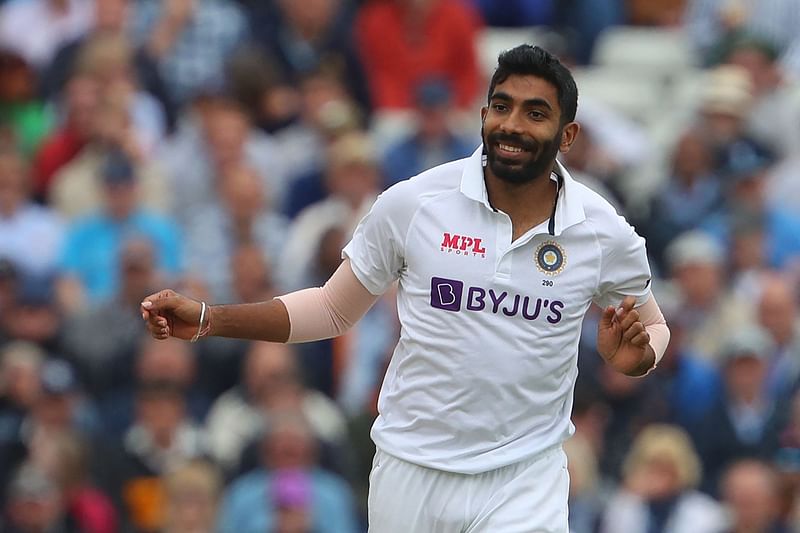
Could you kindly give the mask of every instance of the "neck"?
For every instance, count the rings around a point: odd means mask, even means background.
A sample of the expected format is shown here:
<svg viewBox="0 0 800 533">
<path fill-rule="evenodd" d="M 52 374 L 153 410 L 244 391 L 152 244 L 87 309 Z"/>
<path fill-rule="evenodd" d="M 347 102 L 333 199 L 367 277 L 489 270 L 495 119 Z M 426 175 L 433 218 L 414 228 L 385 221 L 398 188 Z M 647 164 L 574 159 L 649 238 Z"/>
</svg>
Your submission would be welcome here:
<svg viewBox="0 0 800 533">
<path fill-rule="evenodd" d="M 236 242 L 249 242 L 252 237 L 253 220 L 249 217 L 234 217 L 233 222 L 233 231 Z"/>
<path fill-rule="evenodd" d="M 552 213 L 557 191 L 557 184 L 550 178 L 550 170 L 535 179 L 525 183 L 512 183 L 494 176 L 487 166 L 484 173 L 490 205 L 494 208 L 507 214 L 512 219 L 513 233 L 514 240 L 536 226 L 549 219 Z"/>
</svg>

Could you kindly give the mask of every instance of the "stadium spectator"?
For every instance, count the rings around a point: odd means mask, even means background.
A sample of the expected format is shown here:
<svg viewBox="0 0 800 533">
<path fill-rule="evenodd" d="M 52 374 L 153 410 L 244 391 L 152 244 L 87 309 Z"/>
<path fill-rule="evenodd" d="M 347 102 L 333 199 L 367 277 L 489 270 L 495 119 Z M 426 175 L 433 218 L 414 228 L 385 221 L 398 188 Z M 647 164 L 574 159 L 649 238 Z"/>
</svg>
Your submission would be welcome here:
<svg viewBox="0 0 800 533">
<path fill-rule="evenodd" d="M 727 247 L 731 245 L 730 239 L 737 217 L 743 215 L 752 218 L 761 228 L 763 235 L 763 251 L 768 266 L 779 269 L 788 268 L 800 261 L 800 217 L 794 213 L 770 204 L 766 195 L 766 182 L 769 169 L 774 164 L 775 156 L 763 147 L 751 141 L 740 140 L 731 144 L 725 152 L 722 174 L 726 187 L 726 201 L 716 213 L 705 220 L 701 228 L 710 233 Z"/>
<path fill-rule="evenodd" d="M 726 471 L 721 481 L 720 491 L 723 503 L 730 509 L 731 523 L 723 532 L 728 533 L 760 532 L 767 533 L 788 533 L 792 530 L 780 518 L 780 490 L 779 481 L 773 469 L 766 463 L 755 460 L 744 460 L 732 464 Z"/>
<path fill-rule="evenodd" d="M 785 420 L 785 405 L 771 396 L 767 386 L 768 357 L 773 345 L 768 333 L 761 328 L 753 325 L 743 324 L 731 332 L 720 355 L 724 385 L 716 404 L 701 423 L 697 438 L 697 446 L 704 465 L 703 487 L 708 493 L 717 494 L 720 479 L 725 469 L 736 460 L 749 457 L 768 459 L 774 455 L 778 445 L 778 432 Z"/>
<path fill-rule="evenodd" d="M 13 144 L 17 146 L 28 161 L 32 158 L 44 138 L 53 126 L 55 118 L 51 108 L 38 98 L 36 93 L 37 75 L 31 67 L 23 58 L 11 51 L 0 50 L 0 123 L 10 130 Z"/>
<path fill-rule="evenodd" d="M 307 75 L 323 69 L 330 69 L 346 83 L 348 90 L 363 109 L 369 109 L 370 101 L 364 73 L 352 35 L 353 10 L 348 0 L 315 0 L 300 2 L 289 0 L 279 0 L 268 3 L 260 2 L 253 6 L 249 17 L 251 33 L 254 39 L 279 65 L 284 75 L 296 83 Z"/>
<path fill-rule="evenodd" d="M 800 325 L 798 309 L 797 289 L 787 276 L 773 272 L 763 276 L 760 280 L 760 294 L 756 301 L 758 322 L 769 334 L 774 345 L 774 349 L 770 355 L 768 375 L 768 389 L 774 397 L 780 399 L 788 395 L 800 385 Z"/>
<path fill-rule="evenodd" d="M 341 445 L 346 437 L 345 421 L 337 406 L 318 391 L 308 390 L 303 386 L 295 358 L 294 350 L 286 346 L 269 343 L 252 343 L 242 368 L 241 383 L 217 399 L 208 415 L 207 430 L 211 452 L 217 461 L 229 471 L 233 471 L 237 466 L 245 447 L 263 431 L 264 423 L 268 425 L 271 413 L 290 407 L 300 410 L 309 422 L 316 439 L 335 445 Z"/>
<path fill-rule="evenodd" d="M 62 300 L 75 306 L 77 302 L 84 302 L 88 305 L 96 305 L 114 296 L 119 290 L 119 273 L 120 245 L 126 239 L 133 237 L 145 237 L 153 243 L 158 267 L 168 276 L 173 277 L 180 273 L 183 258 L 177 230 L 172 221 L 144 207 L 138 195 L 140 184 L 135 167 L 125 153 L 111 152 L 102 164 L 99 174 L 102 185 L 103 204 L 100 210 L 83 216 L 70 224 L 61 260 L 62 276 L 59 289 Z"/>
<path fill-rule="evenodd" d="M 701 477 L 701 463 L 687 434 L 674 426 L 654 425 L 643 430 L 634 443 L 625 461 L 625 474 L 622 486 L 612 497 L 607 506 L 600 529 L 601 533 L 646 533 L 652 531 L 667 533 L 682 533 L 689 530 L 698 533 L 717 533 L 725 524 L 726 515 L 721 505 L 697 490 Z"/>
<path fill-rule="evenodd" d="M 747 120 L 754 102 L 754 83 L 746 69 L 737 65 L 722 65 L 701 74 L 705 82 L 699 94 L 696 122 L 701 134 L 714 150 L 715 171 L 725 163 L 724 157 L 734 143 L 746 137 Z"/>
<path fill-rule="evenodd" d="M 696 434 L 700 425 L 719 397 L 722 384 L 717 366 L 711 361 L 692 352 L 690 347 L 686 344 L 686 332 L 688 325 L 682 318 L 676 303 L 668 303 L 670 299 L 664 299 L 665 304 L 661 306 L 666 319 L 670 321 L 671 341 L 659 366 L 653 377 L 660 392 L 668 406 L 667 421 L 680 426 L 692 435 Z"/>
<path fill-rule="evenodd" d="M 166 503 L 165 508 L 165 521 L 160 533 L 212 533 L 216 531 L 217 512 L 223 490 L 223 480 L 217 468 L 206 460 L 192 460 L 165 475 L 164 483 Z"/>
<path fill-rule="evenodd" d="M 746 120 L 748 134 L 780 155 L 785 156 L 792 154 L 800 141 L 800 95 L 795 84 L 787 78 L 787 74 L 778 62 L 777 51 L 769 42 L 753 37 L 745 36 L 734 41 L 724 59 L 727 64 L 739 66 L 747 71 L 752 82 L 754 100 Z"/>
<path fill-rule="evenodd" d="M 94 14 L 91 0 L 29 0 L 20 2 L 13 2 L 0 6 L 0 44 L 18 52 L 32 65 L 38 70 L 45 68 L 61 45 L 78 37 L 88 31 L 91 26 Z M 37 31 L 30 31 L 35 27 Z"/>
<path fill-rule="evenodd" d="M 128 379 L 113 387 L 107 387 L 98 402 L 105 432 L 112 437 L 122 434 L 134 423 L 135 410 L 139 387 L 146 387 L 149 383 L 166 384 L 175 392 L 180 392 L 185 406 L 181 408 L 193 423 L 199 423 L 203 421 L 211 403 L 210 394 L 197 379 L 199 362 L 190 348 L 179 343 L 155 343 L 146 337 L 141 339 L 134 361 L 130 364 L 121 365 L 122 371 L 128 375 Z"/>
<path fill-rule="evenodd" d="M 670 159 L 670 173 L 660 187 L 652 196 L 646 219 L 640 225 L 641 230 L 648 240 L 648 251 L 663 272 L 665 267 L 664 252 L 668 244 L 682 233 L 698 228 L 706 218 L 717 210 L 723 200 L 721 181 L 714 171 L 714 153 L 701 132 L 694 128 L 686 131 L 681 135 Z"/>
<path fill-rule="evenodd" d="M 143 206 L 164 214 L 171 203 L 170 190 L 166 183 L 163 170 L 152 160 L 148 158 L 126 103 L 126 97 L 120 93 L 121 100 L 106 93 L 97 109 L 93 119 L 92 130 L 86 144 L 76 156 L 62 167 L 52 178 L 47 197 L 48 203 L 64 217 L 73 221 L 101 208 L 103 201 L 103 182 L 98 176 L 102 174 L 109 160 L 125 157 L 139 181 L 137 195 Z"/>
<path fill-rule="evenodd" d="M 137 353 L 144 329 L 137 323 L 138 305 L 142 298 L 161 282 L 162 276 L 158 270 L 152 242 L 145 238 L 132 238 L 121 243 L 120 258 L 120 289 L 113 297 L 90 309 L 81 308 L 66 317 L 63 342 L 64 352 L 75 364 L 85 386 L 94 398 L 104 398 L 109 391 L 126 386 L 130 379 L 129 369 Z M 95 331 L 104 331 L 103 336 L 91 335 Z"/>
<path fill-rule="evenodd" d="M 478 95 L 481 76 L 476 55 L 476 35 L 482 25 L 478 14 L 471 5 L 454 0 L 424 0 L 411 2 L 391 0 L 373 0 L 362 5 L 356 19 L 354 30 L 370 90 L 372 103 L 379 110 L 408 110 L 414 107 L 414 89 L 423 79 L 434 76 L 446 80 L 453 88 L 455 105 L 463 110 L 473 106 Z"/>
<path fill-rule="evenodd" d="M 364 123 L 361 111 L 357 108 L 340 77 L 326 71 L 317 71 L 306 76 L 300 84 L 299 89 L 300 109 L 296 111 L 292 124 L 276 135 L 276 139 L 281 145 L 286 155 L 292 162 L 291 182 L 284 205 L 284 212 L 293 219 L 306 207 L 325 198 L 328 193 L 325 186 L 325 168 L 328 162 L 330 146 L 340 137 L 351 133 L 363 131 Z"/>
<path fill-rule="evenodd" d="M 310 280 L 313 259 L 325 233 L 333 227 L 341 227 L 348 235 L 379 192 L 383 180 L 374 148 L 366 134 L 349 133 L 340 137 L 329 146 L 324 182 L 330 196 L 305 208 L 291 224 L 279 269 L 279 273 L 284 289 L 291 289 L 306 285 Z"/>
<path fill-rule="evenodd" d="M 83 533 L 116 533 L 119 529 L 119 516 L 110 498 L 96 487 L 91 479 L 89 440 L 72 431 L 66 431 L 52 436 L 47 456 L 39 459 L 38 463 L 57 484 L 64 498 L 66 521 Z"/>
<path fill-rule="evenodd" d="M 234 302 L 233 272 L 235 272 L 234 253 L 239 246 L 252 243 L 259 249 L 264 258 L 277 258 L 282 251 L 288 228 L 288 221 L 281 215 L 269 209 L 268 191 L 264 190 L 263 179 L 252 169 L 234 165 L 224 169 L 216 184 L 218 201 L 202 211 L 198 210 L 184 227 L 187 263 L 190 267 L 190 273 L 204 281 L 215 301 Z"/>
<path fill-rule="evenodd" d="M 169 144 L 165 146 L 159 157 L 166 171 L 173 199 L 173 208 L 171 212 L 177 221 L 183 225 L 189 223 L 197 212 L 207 209 L 218 201 L 215 193 L 220 182 L 227 169 L 239 166 L 252 168 L 262 180 L 270 208 L 276 208 L 280 206 L 285 193 L 288 167 L 280 155 L 279 148 L 272 139 L 252 127 L 245 109 L 229 97 L 218 94 L 207 94 L 196 99 L 189 115 Z"/>
<path fill-rule="evenodd" d="M 128 39 L 122 35 L 109 35 L 101 34 L 90 39 L 82 46 L 76 57 L 74 72 L 84 73 L 97 79 L 102 88 L 105 99 L 127 111 L 134 136 L 141 151 L 146 155 L 152 154 L 155 149 L 164 138 L 167 126 L 164 109 L 155 97 L 143 89 L 135 69 L 135 51 Z"/>
<path fill-rule="evenodd" d="M 63 332 L 63 312 L 59 307 L 56 295 L 56 281 L 52 275 L 26 275 L 19 280 L 12 305 L 15 312 L 6 314 L 0 318 L 0 327 L 11 340 L 22 340 L 35 343 L 46 349 L 56 353 L 60 352 Z"/>
<path fill-rule="evenodd" d="M 124 38 L 127 34 L 129 22 L 136 7 L 136 2 L 129 0 L 94 0 L 94 19 L 92 28 L 84 35 L 63 45 L 56 53 L 48 68 L 43 74 L 41 82 L 41 90 L 45 97 L 52 99 L 62 91 L 65 84 L 76 67 L 78 58 L 86 45 L 95 38 Z M 143 47 L 136 47 L 132 52 L 132 68 L 141 87 L 157 99 L 163 108 L 169 127 L 174 126 L 176 110 L 156 64 Z"/>
<path fill-rule="evenodd" d="M 414 112 L 416 125 L 412 132 L 397 141 L 387 149 L 382 164 L 386 178 L 385 187 L 418 174 L 427 169 L 445 162 L 466 157 L 473 151 L 477 141 L 456 133 L 450 123 L 453 115 L 451 90 L 446 82 L 435 79 L 421 80 L 415 91 Z"/>
<path fill-rule="evenodd" d="M 354 533 L 358 530 L 352 493 L 344 480 L 333 474 L 320 469 L 317 462 L 317 445 L 311 428 L 300 413 L 292 410 L 272 416 L 261 446 L 262 468 L 234 480 L 223 503 L 219 525 L 220 533 L 247 533 L 273 530 L 280 531 L 317 531 L 321 533 Z M 288 525 L 298 523 L 302 526 L 289 529 Z"/>
<path fill-rule="evenodd" d="M 744 0 L 740 1 L 712 0 L 689 0 L 686 5 L 685 26 L 692 41 L 701 57 L 708 63 L 718 59 L 726 49 L 727 41 L 743 34 L 752 34 L 771 43 L 778 51 L 781 63 L 793 74 L 800 72 L 800 47 L 798 43 L 796 29 L 800 23 L 800 7 L 792 0 Z"/>
<path fill-rule="evenodd" d="M 157 62 L 162 76 L 167 85 L 171 99 L 179 105 L 184 103 L 200 89 L 211 84 L 218 85 L 224 81 L 224 65 L 246 36 L 247 30 L 245 17 L 239 5 L 229 0 L 144 0 L 137 3 L 130 25 L 135 43 L 145 47 L 147 54 Z"/>
<path fill-rule="evenodd" d="M 58 255 L 65 236 L 64 222 L 49 208 L 35 203 L 31 197 L 30 169 L 20 154 L 10 149 L 0 149 L 0 256 L 12 261 L 17 267 L 25 273 L 36 275 L 53 273 L 58 263 Z"/>
<path fill-rule="evenodd" d="M 52 179 L 57 172 L 77 155 L 89 141 L 92 134 L 95 121 L 95 115 L 100 103 L 101 90 L 95 79 L 85 75 L 73 75 L 69 79 L 58 101 L 61 120 L 57 127 L 43 140 L 34 158 L 33 191 L 37 199 L 43 200 L 47 197 Z"/>
<path fill-rule="evenodd" d="M 164 525 L 165 494 L 163 476 L 188 461 L 202 457 L 207 452 L 203 430 L 188 418 L 186 389 L 174 381 L 160 380 L 138 382 L 135 394 L 135 418 L 115 450 L 110 456 L 104 469 L 109 483 L 118 493 L 118 498 L 123 501 L 126 516 L 137 531 L 154 532 Z"/>
<path fill-rule="evenodd" d="M 279 255 L 272 257 L 265 257 L 263 251 L 258 245 L 251 243 L 243 243 L 234 249 L 230 263 L 233 293 L 235 301 L 254 303 L 277 295 L 272 273 L 272 264 Z"/>
<path fill-rule="evenodd" d="M 597 459 L 590 443 L 584 435 L 577 434 L 565 442 L 564 448 L 569 460 L 568 467 L 570 477 L 569 516 L 570 533 L 595 533 L 598 529 L 600 514 L 605 503 L 604 498 L 600 490 L 601 485 Z"/>
<path fill-rule="evenodd" d="M 713 361 L 721 349 L 723 341 L 742 324 L 752 321 L 753 309 L 729 290 L 725 274 L 727 266 L 724 248 L 709 235 L 699 230 L 693 230 L 677 236 L 670 244 L 665 253 L 667 272 L 672 282 L 678 302 L 679 318 L 684 326 L 686 348 L 695 355 Z"/>
<path fill-rule="evenodd" d="M 0 487 L 6 487 L 13 474 L 15 467 L 23 461 L 26 455 L 26 449 L 23 443 L 22 429 L 24 421 L 31 411 L 41 395 L 41 386 L 40 373 L 46 354 L 41 348 L 34 344 L 17 340 L 4 345 L 0 351 Z"/>
<path fill-rule="evenodd" d="M 68 526 L 68 521 L 63 496 L 55 480 L 38 466 L 26 463 L 19 468 L 8 487 L 8 496 L 5 501 L 4 514 L 8 521 L 3 525 L 3 532 L 14 533 L 39 533 L 43 531 L 59 531 Z"/>
</svg>

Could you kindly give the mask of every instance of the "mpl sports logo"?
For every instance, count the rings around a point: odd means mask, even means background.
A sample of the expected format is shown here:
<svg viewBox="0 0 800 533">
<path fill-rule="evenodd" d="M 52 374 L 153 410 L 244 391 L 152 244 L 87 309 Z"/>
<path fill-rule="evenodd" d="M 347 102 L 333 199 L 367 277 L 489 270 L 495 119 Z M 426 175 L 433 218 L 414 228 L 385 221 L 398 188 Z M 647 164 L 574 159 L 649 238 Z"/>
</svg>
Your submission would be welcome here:
<svg viewBox="0 0 800 533">
<path fill-rule="evenodd" d="M 471 312 L 490 312 L 496 315 L 501 314 L 508 317 L 520 316 L 526 320 L 533 321 L 542 318 L 551 324 L 558 324 L 562 319 L 562 311 L 565 305 L 562 301 L 531 297 L 512 294 L 506 291 L 497 291 L 476 286 L 465 287 L 464 281 L 435 277 L 431 277 L 431 306 L 438 309 L 454 312 L 459 312 L 463 309 Z"/>
<path fill-rule="evenodd" d="M 442 252 L 460 255 L 485 258 L 486 249 L 482 244 L 482 238 L 452 234 L 444 231 L 442 242 L 440 246 L 440 251 Z"/>
</svg>

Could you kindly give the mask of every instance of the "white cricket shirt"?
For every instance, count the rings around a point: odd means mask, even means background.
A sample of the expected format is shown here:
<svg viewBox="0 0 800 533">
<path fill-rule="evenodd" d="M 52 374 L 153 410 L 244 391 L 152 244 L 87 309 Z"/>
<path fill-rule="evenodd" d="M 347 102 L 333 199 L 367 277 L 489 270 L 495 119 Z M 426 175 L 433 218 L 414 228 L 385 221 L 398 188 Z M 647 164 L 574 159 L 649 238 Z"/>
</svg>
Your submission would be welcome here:
<svg viewBox="0 0 800 533">
<path fill-rule="evenodd" d="M 398 307 L 402 331 L 382 386 L 372 436 L 377 446 L 394 456 L 422 466 L 459 473 L 482 473 L 529 458 L 565 440 L 575 431 L 570 421 L 582 318 L 593 300 L 602 306 L 619 304 L 625 295 L 633 295 L 641 305 L 649 293 L 650 274 L 644 242 L 602 197 L 574 180 L 560 164 L 554 178 L 562 183 L 553 217 L 512 242 L 511 218 L 489 206 L 479 148 L 471 157 L 439 166 L 385 190 L 359 225 L 342 253 L 350 259 L 355 275 L 372 294 L 381 294 L 399 279 Z"/>
</svg>

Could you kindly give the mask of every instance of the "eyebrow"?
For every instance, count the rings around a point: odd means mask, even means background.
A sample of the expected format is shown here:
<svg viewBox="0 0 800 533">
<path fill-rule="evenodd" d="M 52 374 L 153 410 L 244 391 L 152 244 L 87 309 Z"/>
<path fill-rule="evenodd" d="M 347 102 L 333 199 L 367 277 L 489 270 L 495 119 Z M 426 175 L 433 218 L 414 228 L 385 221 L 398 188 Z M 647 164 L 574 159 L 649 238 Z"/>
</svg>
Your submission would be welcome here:
<svg viewBox="0 0 800 533">
<path fill-rule="evenodd" d="M 522 104 L 527 107 L 544 107 L 550 110 L 554 110 L 553 109 L 552 105 L 546 100 L 542 98 L 534 98 L 523 100 Z M 500 100 L 510 102 L 514 101 L 513 97 L 507 93 L 503 92 L 497 92 L 492 95 L 491 100 Z"/>
</svg>

